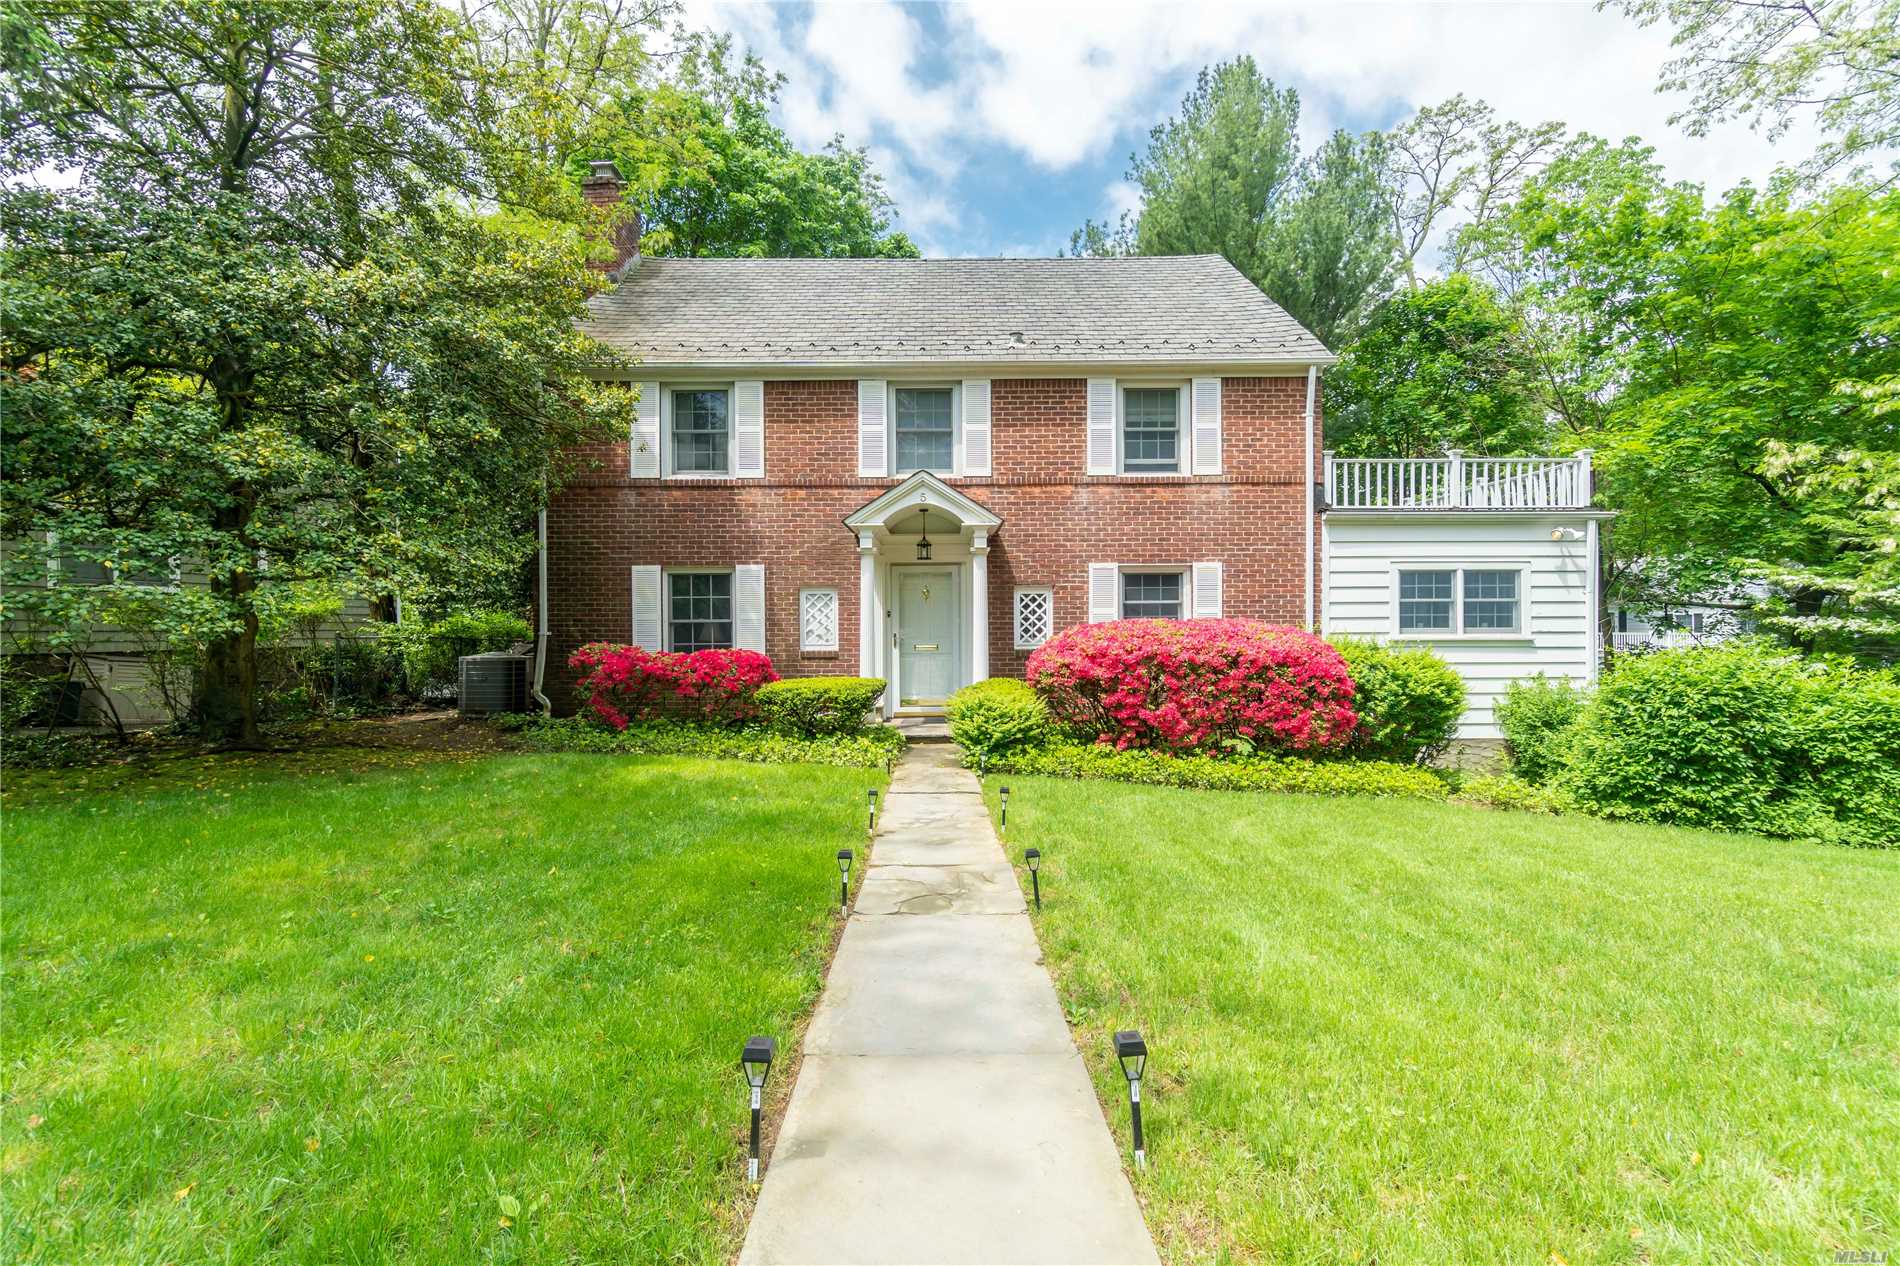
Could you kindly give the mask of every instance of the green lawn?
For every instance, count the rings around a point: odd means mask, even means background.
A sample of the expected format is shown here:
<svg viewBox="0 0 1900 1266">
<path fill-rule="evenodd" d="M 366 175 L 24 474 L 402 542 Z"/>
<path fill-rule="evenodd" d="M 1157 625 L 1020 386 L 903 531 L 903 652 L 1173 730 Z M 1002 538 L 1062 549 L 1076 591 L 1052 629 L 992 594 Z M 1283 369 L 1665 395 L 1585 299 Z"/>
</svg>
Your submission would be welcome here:
<svg viewBox="0 0 1900 1266">
<path fill-rule="evenodd" d="M 1012 778 L 1008 848 L 1044 850 L 1041 943 L 1125 1151 L 1126 1089 L 1108 1048 L 1113 1029 L 1141 1028 L 1153 1052 L 1144 1099 L 1151 1165 L 1135 1182 L 1165 1257 L 1173 1261 L 1422 1262 L 1834 1261 L 1835 1250 L 1900 1250 L 1900 855 L 1409 802 L 1243 795 Z"/>
<path fill-rule="evenodd" d="M 864 789 L 885 779 L 863 771 L 573 755 L 505 756 L 286 777 L 258 764 L 192 763 L 192 785 L 60 797 L 44 776 L 5 806 L 3 1099 L 0 1103 L 0 1260 L 37 1262 L 722 1261 L 735 1248 L 749 1202 L 743 1182 L 744 1097 L 735 1061 L 745 1035 L 773 1032 L 790 1051 L 816 997 L 835 924 L 837 846 L 862 843 Z"/>
</svg>

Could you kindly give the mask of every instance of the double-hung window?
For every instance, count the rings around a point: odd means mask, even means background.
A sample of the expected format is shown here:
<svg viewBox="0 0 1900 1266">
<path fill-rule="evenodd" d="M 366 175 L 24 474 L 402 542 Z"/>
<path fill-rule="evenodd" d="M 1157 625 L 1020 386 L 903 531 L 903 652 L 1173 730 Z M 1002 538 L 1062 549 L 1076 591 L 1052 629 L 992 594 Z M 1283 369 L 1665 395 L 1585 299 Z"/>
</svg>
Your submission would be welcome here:
<svg viewBox="0 0 1900 1266">
<path fill-rule="evenodd" d="M 1179 571 L 1137 571 L 1123 570 L 1121 574 L 1121 616 L 1128 619 L 1141 618 L 1179 619 L 1184 617 L 1184 592 L 1183 573 Z"/>
<path fill-rule="evenodd" d="M 955 390 L 951 387 L 899 386 L 892 392 L 892 416 L 894 473 L 903 474 L 924 470 L 947 475 L 955 471 Z"/>
<path fill-rule="evenodd" d="M 691 388 L 670 390 L 672 471 L 678 474 L 729 475 L 732 436 L 731 391 L 725 388 Z"/>
<path fill-rule="evenodd" d="M 1397 631 L 1402 635 L 1427 636 L 1485 636 L 1514 635 L 1523 632 L 1523 572 L 1517 568 L 1442 568 L 1399 571 L 1397 579 Z"/>
<path fill-rule="evenodd" d="M 734 644 L 733 575 L 729 572 L 669 572 L 667 576 L 668 592 L 668 649 L 678 652 L 731 648 Z"/>
<path fill-rule="evenodd" d="M 1122 470 L 1127 474 L 1180 473 L 1181 467 L 1183 389 L 1177 386 L 1155 387 L 1129 386 L 1121 390 L 1121 440 Z"/>
</svg>

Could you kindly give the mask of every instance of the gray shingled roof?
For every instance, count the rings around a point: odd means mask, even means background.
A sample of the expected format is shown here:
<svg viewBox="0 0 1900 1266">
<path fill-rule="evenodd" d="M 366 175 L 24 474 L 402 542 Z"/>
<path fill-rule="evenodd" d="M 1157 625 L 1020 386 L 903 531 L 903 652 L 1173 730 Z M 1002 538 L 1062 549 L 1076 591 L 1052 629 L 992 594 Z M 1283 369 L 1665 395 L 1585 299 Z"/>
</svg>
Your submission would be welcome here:
<svg viewBox="0 0 1900 1266">
<path fill-rule="evenodd" d="M 1220 256 L 935 260 L 641 258 L 614 289 L 593 298 L 584 329 L 607 344 L 650 364 L 896 364 L 973 362 L 1300 363 L 1333 359 L 1318 340 Z"/>
</svg>

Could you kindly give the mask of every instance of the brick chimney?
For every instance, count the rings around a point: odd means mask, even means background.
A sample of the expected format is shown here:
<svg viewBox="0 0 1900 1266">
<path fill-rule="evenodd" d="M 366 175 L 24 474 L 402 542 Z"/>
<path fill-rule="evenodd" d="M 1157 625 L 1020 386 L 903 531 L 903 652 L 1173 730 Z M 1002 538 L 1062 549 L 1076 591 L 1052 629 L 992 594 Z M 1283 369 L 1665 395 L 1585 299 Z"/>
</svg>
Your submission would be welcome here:
<svg viewBox="0 0 1900 1266">
<path fill-rule="evenodd" d="M 613 249 L 612 259 L 595 261 L 592 266 L 607 272 L 617 279 L 622 272 L 638 255 L 641 230 L 641 218 L 637 209 L 623 202 L 625 180 L 612 160 L 593 160 L 582 185 L 584 198 L 604 229 L 604 236 Z"/>
</svg>

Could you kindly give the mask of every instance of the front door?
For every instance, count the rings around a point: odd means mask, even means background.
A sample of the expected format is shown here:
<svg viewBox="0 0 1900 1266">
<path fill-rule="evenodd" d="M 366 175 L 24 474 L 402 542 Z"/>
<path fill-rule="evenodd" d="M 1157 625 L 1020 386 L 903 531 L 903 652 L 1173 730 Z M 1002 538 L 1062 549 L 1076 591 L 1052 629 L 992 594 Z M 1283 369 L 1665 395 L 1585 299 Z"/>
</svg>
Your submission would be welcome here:
<svg viewBox="0 0 1900 1266">
<path fill-rule="evenodd" d="M 940 706 L 957 687 L 960 657 L 958 605 L 954 570 L 905 567 L 897 570 L 895 636 L 897 641 L 899 702 L 900 706 Z"/>
</svg>

